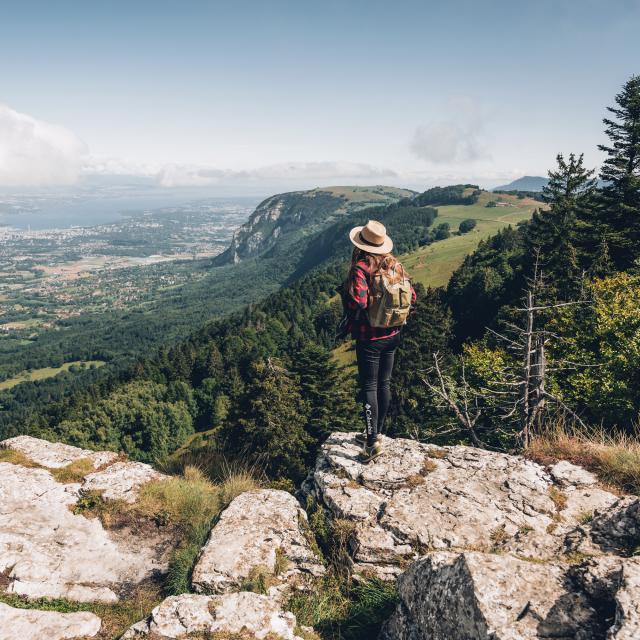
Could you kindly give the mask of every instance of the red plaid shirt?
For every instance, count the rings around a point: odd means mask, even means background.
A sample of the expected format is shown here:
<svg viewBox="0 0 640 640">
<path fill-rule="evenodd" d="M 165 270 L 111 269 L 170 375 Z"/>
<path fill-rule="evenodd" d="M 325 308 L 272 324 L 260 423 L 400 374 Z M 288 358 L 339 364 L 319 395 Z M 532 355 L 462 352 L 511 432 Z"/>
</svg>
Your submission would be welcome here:
<svg viewBox="0 0 640 640">
<path fill-rule="evenodd" d="M 401 327 L 372 327 L 369 323 L 366 311 L 369 301 L 369 292 L 370 272 L 366 262 L 361 261 L 356 264 L 353 276 L 354 280 L 353 286 L 354 294 L 351 294 L 351 282 L 347 282 L 347 305 L 351 314 L 350 331 L 352 337 L 358 341 L 372 341 L 392 337 L 400 332 Z M 415 290 L 411 287 L 412 294 L 411 305 L 415 305 L 416 297 Z"/>
</svg>

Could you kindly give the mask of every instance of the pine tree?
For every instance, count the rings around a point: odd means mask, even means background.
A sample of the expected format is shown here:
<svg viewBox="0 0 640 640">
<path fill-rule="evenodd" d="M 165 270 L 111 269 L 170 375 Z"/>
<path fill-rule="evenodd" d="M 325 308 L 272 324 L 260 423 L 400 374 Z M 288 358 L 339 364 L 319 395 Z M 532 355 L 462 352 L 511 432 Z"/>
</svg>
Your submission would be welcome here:
<svg viewBox="0 0 640 640">
<path fill-rule="evenodd" d="M 601 191 L 601 206 L 600 215 L 612 262 L 619 269 L 628 269 L 640 255 L 640 76 L 634 76 L 626 82 L 621 91 L 615 98 L 616 106 L 607 109 L 615 118 L 605 118 L 603 121 L 606 126 L 605 131 L 610 140 L 610 145 L 599 145 L 599 149 L 608 154 L 600 173 L 601 180 L 605 183 Z"/>
<path fill-rule="evenodd" d="M 443 300 L 443 291 L 439 289 L 429 289 L 425 292 L 422 286 L 416 285 L 417 299 L 416 311 L 409 319 L 403 333 L 401 342 L 397 352 L 392 381 L 392 402 L 389 413 L 389 433 L 420 438 L 436 416 L 426 388 L 422 380 L 425 372 L 432 364 L 433 352 L 447 353 L 452 333 L 452 324 L 451 315 Z"/>
<path fill-rule="evenodd" d="M 266 472 L 271 479 L 290 479 L 297 482 L 303 478 L 310 456 L 311 437 L 306 433 L 307 408 L 291 375 L 281 367 L 277 361 L 255 363 L 252 372 L 253 376 L 240 399 L 235 403 L 223 434 L 227 451 L 235 455 L 247 455 L 265 466 Z"/>
<path fill-rule="evenodd" d="M 309 417 L 306 428 L 315 441 L 320 443 L 333 431 L 347 431 L 359 427 L 358 410 L 355 400 L 355 388 L 353 376 L 348 377 L 341 371 L 328 350 L 317 344 L 308 342 L 294 357 L 293 370 L 300 380 L 300 391 L 309 408 Z"/>
<path fill-rule="evenodd" d="M 557 155 L 557 169 L 548 171 L 549 181 L 543 192 L 543 196 L 550 208 L 536 211 L 526 232 L 526 239 L 532 264 L 540 255 L 543 269 L 553 290 L 551 293 L 563 298 L 570 297 L 579 289 L 582 272 L 589 270 L 594 252 L 592 246 L 594 240 L 593 197 L 596 186 L 594 171 L 585 168 L 582 153 L 578 158 L 572 152 L 566 161 L 562 154 Z"/>
</svg>

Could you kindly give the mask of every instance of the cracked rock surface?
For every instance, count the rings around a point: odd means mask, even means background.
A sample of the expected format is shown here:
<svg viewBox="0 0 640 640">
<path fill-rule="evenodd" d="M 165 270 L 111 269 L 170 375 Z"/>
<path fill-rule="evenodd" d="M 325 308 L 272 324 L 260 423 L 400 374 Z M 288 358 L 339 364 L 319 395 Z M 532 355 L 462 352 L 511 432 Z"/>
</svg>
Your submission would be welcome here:
<svg viewBox="0 0 640 640">
<path fill-rule="evenodd" d="M 399 579 L 398 586 L 401 603 L 381 633 L 381 640 L 521 640 L 537 638 L 561 638 L 581 640 L 594 640 L 604 637 L 598 615 L 585 594 L 568 588 L 562 568 L 552 564 L 538 564 L 520 560 L 513 557 L 473 552 L 460 553 L 434 552 L 413 564 Z"/>
<path fill-rule="evenodd" d="M 113 602 L 118 600 L 121 592 L 159 572 L 166 571 L 169 545 L 163 534 L 141 536 L 132 534 L 126 527 L 118 530 L 106 530 L 100 520 L 72 512 L 80 498 L 84 483 L 64 483 L 57 481 L 47 469 L 3 462 L 0 466 L 0 590 L 32 598 L 64 598 L 75 601 L 96 601 Z M 91 475 L 101 478 L 105 493 L 114 487 L 112 494 L 130 499 L 135 496 L 130 479 L 123 484 L 121 472 L 116 473 L 113 487 L 104 478 L 109 476 L 109 461 L 115 461 L 118 457 L 108 452 L 89 452 L 65 445 L 54 444 L 32 438 L 20 437 L 4 441 L 0 445 L 20 450 L 34 463 L 59 468 L 80 458 L 90 458 L 100 470 Z M 139 463 L 120 462 L 116 465 L 133 465 L 138 470 Z M 151 467 L 144 477 L 155 477 Z"/>
<path fill-rule="evenodd" d="M 0 602 L 0 640 L 59 640 L 94 637 L 99 631 L 101 626 L 100 618 L 88 612 L 65 613 L 14 608 Z"/>
<path fill-rule="evenodd" d="M 409 563 L 426 552 L 453 550 L 499 551 L 539 560 L 553 559 L 564 551 L 565 536 L 576 528 L 587 514 L 605 510 L 619 501 L 616 496 L 598 487 L 592 474 L 567 462 L 559 463 L 549 470 L 525 458 L 463 446 L 439 447 L 409 440 L 383 438 L 384 454 L 370 465 L 363 465 L 356 460 L 359 449 L 352 433 L 333 433 L 323 445 L 315 467 L 302 488 L 328 509 L 332 517 L 350 520 L 355 526 L 350 548 L 354 571 L 391 579 L 400 574 Z"/>
<path fill-rule="evenodd" d="M 244 633 L 243 637 L 253 637 L 259 640 L 276 637 L 283 640 L 303 640 L 295 634 L 296 620 L 294 614 L 282 611 L 277 601 L 270 597 L 249 592 L 243 592 L 217 596 L 209 596 L 193 594 L 185 594 L 168 598 L 155 608 L 148 619 L 135 624 L 122 636 L 122 640 L 131 640 L 139 638 L 147 638 L 155 640 L 170 640 L 189 637 L 193 634 L 237 634 Z"/>
<path fill-rule="evenodd" d="M 240 588 L 244 582 L 257 572 L 261 572 L 267 576 L 269 592 L 275 594 L 288 585 L 304 586 L 305 577 L 322 575 L 325 569 L 312 549 L 305 535 L 307 516 L 293 495 L 281 490 L 263 489 L 244 493 L 234 499 L 215 525 L 194 569 L 192 579 L 193 586 L 198 592 L 211 593 L 223 593 Z"/>
</svg>

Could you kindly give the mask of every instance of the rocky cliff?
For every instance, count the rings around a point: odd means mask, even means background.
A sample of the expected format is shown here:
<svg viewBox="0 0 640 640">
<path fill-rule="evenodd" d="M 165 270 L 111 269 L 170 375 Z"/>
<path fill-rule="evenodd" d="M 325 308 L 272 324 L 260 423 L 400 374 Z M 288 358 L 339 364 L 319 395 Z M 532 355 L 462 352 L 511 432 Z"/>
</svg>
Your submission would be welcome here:
<svg viewBox="0 0 640 640">
<path fill-rule="evenodd" d="M 228 249 L 215 258 L 214 265 L 234 263 L 267 251 L 278 242 L 289 241 L 318 230 L 343 215 L 368 207 L 393 203 L 403 198 L 415 195 L 412 191 L 390 187 L 377 186 L 369 187 L 345 186 L 347 187 L 332 187 L 279 194 L 268 198 L 259 204 L 246 223 L 236 231 Z"/>
<path fill-rule="evenodd" d="M 83 638 L 148 638 L 154 640 L 185 638 L 282 638 L 299 640 L 320 637 L 311 629 L 302 627 L 288 609 L 291 595 L 313 589 L 330 569 L 320 556 L 303 505 L 311 505 L 348 535 L 346 561 L 356 582 L 373 576 L 398 585 L 399 604 L 379 635 L 383 640 L 457 640 L 557 638 L 630 640 L 640 638 L 640 559 L 634 555 L 640 545 L 640 502 L 636 497 L 615 495 L 601 486 L 589 472 L 563 461 L 547 468 L 522 458 L 459 446 L 438 447 L 401 439 L 385 441 L 385 454 L 368 466 L 359 463 L 353 434 L 335 433 L 328 439 L 301 490 L 300 501 L 285 491 L 270 489 L 249 490 L 235 497 L 213 524 L 192 570 L 190 592 L 163 598 L 160 590 L 143 602 L 132 598 L 151 583 L 165 584 L 169 557 L 176 545 L 176 532 L 157 512 L 153 518 L 117 518 L 117 513 L 135 514 L 142 497 L 168 479 L 147 465 L 131 462 L 111 452 L 93 452 L 22 436 L 0 444 L 0 640 Z M 97 518 L 96 505 L 111 515 Z"/>
</svg>

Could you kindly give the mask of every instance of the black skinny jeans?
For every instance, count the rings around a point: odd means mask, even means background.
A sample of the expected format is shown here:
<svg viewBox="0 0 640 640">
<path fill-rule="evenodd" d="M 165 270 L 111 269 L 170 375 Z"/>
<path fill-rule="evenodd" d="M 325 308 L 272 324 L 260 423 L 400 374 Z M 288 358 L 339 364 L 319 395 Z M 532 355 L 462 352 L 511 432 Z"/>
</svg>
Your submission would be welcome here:
<svg viewBox="0 0 640 640">
<path fill-rule="evenodd" d="M 391 399 L 390 383 L 396 349 L 399 343 L 399 333 L 389 338 L 356 343 L 356 350 L 360 387 L 363 405 L 363 414 L 365 422 L 367 437 L 367 445 L 372 446 L 381 432 Z"/>
</svg>

